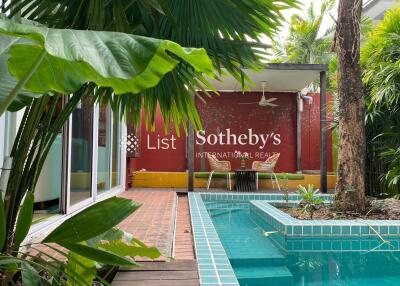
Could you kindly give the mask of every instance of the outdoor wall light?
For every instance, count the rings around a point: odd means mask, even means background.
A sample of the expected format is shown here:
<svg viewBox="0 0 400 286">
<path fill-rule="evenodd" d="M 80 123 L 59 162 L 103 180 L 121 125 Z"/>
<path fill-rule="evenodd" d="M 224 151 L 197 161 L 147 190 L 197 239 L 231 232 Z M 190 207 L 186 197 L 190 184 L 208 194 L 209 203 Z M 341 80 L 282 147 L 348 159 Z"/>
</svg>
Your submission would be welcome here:
<svg viewBox="0 0 400 286">
<path fill-rule="evenodd" d="M 300 97 L 305 100 L 306 100 L 309 105 L 311 105 L 313 102 L 313 97 L 309 96 L 308 95 L 309 91 L 308 87 L 303 88 L 300 92 Z"/>
<path fill-rule="evenodd" d="M 304 108 L 303 104 L 303 100 L 307 101 L 307 102 L 310 106 L 313 102 L 313 97 L 306 95 L 310 92 L 309 91 L 308 87 L 304 87 L 300 92 L 298 92 L 297 102 L 298 100 L 298 108 L 299 112 L 303 112 Z"/>
</svg>

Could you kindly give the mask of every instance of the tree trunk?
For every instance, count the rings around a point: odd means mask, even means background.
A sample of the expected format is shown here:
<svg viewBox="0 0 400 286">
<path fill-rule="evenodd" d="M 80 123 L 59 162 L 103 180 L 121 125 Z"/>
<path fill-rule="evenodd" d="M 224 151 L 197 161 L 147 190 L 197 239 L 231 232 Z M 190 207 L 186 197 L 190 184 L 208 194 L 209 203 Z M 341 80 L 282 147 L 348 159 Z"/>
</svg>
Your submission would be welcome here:
<svg viewBox="0 0 400 286">
<path fill-rule="evenodd" d="M 335 38 L 335 46 L 338 54 L 339 64 L 339 81 L 338 85 L 339 103 L 339 152 L 337 176 L 336 191 L 336 207 L 344 211 L 356 211 L 361 213 L 365 212 L 365 185 L 364 181 L 365 173 L 365 150 L 366 150 L 364 117 L 365 115 L 365 106 L 363 92 L 362 77 L 360 63 L 360 39 L 362 0 L 340 0 L 339 4 L 338 17 Z"/>
</svg>

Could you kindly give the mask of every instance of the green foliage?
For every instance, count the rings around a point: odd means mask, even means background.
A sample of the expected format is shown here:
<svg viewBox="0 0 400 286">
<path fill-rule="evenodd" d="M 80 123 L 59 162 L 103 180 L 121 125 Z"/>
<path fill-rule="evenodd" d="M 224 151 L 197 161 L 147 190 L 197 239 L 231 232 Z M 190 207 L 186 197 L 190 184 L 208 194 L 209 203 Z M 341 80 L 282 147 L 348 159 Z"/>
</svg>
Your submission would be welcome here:
<svg viewBox="0 0 400 286">
<path fill-rule="evenodd" d="M 16 249 L 18 249 L 20 244 L 24 240 L 28 233 L 31 225 L 33 216 L 33 212 L 34 196 L 32 192 L 27 192 L 27 193 L 24 200 L 22 205 L 19 211 L 15 230 L 14 237 L 14 244 Z"/>
<path fill-rule="evenodd" d="M 372 104 L 376 106 L 384 106 L 390 110 L 394 110 L 398 109 L 399 97 L 397 90 L 400 86 L 400 70 L 399 66 L 400 58 L 400 53 L 398 48 L 400 43 L 400 6 L 396 6 L 386 12 L 383 20 L 379 22 L 377 26 L 369 36 L 362 50 L 361 58 L 364 74 L 364 82 L 368 89 Z"/>
<path fill-rule="evenodd" d="M 71 251 L 77 253 L 82 256 L 97 262 L 108 265 L 127 266 L 137 266 L 138 264 L 128 258 L 126 258 L 117 254 L 97 248 L 88 246 L 83 243 L 69 243 L 64 242 L 61 245 Z"/>
<path fill-rule="evenodd" d="M 34 192 L 38 176 L 57 133 L 80 100 L 90 97 L 104 104 L 110 104 L 115 112 L 121 110 L 130 116 L 130 121 L 137 125 L 143 109 L 148 126 L 153 126 L 157 107 L 160 107 L 167 131 L 170 121 L 174 122 L 176 130 L 181 123 L 185 129 L 188 118 L 197 129 L 201 124 L 191 96 L 201 89 L 207 95 L 204 85 L 213 91 L 204 75 L 212 76 L 212 68 L 216 68 L 218 75 L 223 75 L 223 68 L 246 86 L 251 83 L 241 69 L 246 68 L 258 69 L 264 67 L 260 60 L 265 56 L 267 46 L 263 45 L 257 37 L 262 34 L 272 36 L 282 19 L 282 10 L 296 5 L 297 1 L 291 0 L 266 1 L 262 0 L 181 1 L 175 0 L 138 0 L 134 1 L 84 0 L 12 0 L 6 4 L 3 11 L 23 22 L 18 24 L 2 19 L 0 30 L 12 37 L 23 38 L 25 42 L 9 45 L 1 62 L 8 64 L 8 70 L 2 71 L 5 76 L 0 83 L 7 86 L 0 91 L 7 95 L 0 98 L 0 115 L 7 106 L 16 109 L 28 104 L 12 150 L 13 162 L 6 192 L 5 212 L 7 216 L 7 233 L 12 232 L 20 204 L 27 191 Z M 109 261 L 108 251 L 112 250 L 132 256 L 139 255 L 154 257 L 160 253 L 151 248 L 147 248 L 134 239 L 121 241 L 93 245 L 63 237 L 62 233 L 68 231 L 64 225 L 57 230 L 49 236 L 48 241 L 57 241 L 75 251 L 77 255 L 95 260 Z M 52 263 L 39 259 L 34 263 L 24 259 L 10 259 L 7 268 L 21 271 L 21 263 L 29 263 L 39 271 L 45 271 L 52 277 L 56 277 L 51 285 L 62 285 L 65 281 L 65 265 L 43 252 L 40 254 L 50 259 Z M 68 280 L 80 285 L 88 285 L 77 266 L 85 268 L 85 264 L 75 256 L 54 248 L 52 249 L 77 264 L 68 268 Z M 92 220 L 89 225 L 78 219 L 68 226 L 79 230 L 80 240 L 100 232 L 87 233 L 85 228 L 103 224 L 104 214 L 101 221 Z M 57 103 L 62 95 L 76 90 L 53 122 Z M 97 33 L 85 30 L 99 30 L 125 32 L 130 35 L 106 32 Z M 178 44 L 192 47 L 205 49 L 211 60 L 207 58 L 203 50 L 181 48 Z M 27 23 L 22 17 L 37 21 L 51 29 L 32 23 Z M 24 88 L 45 93 L 38 96 L 25 92 Z M 97 49 L 81 49 L 81 42 L 93 48 L 95 42 Z M 54 72 L 55 80 L 49 77 L 49 70 Z M 72 29 L 67 32 L 53 28 Z M 11 77 L 18 77 L 14 82 L 8 81 Z M 118 216 L 115 208 L 111 216 Z M 130 82 L 133 77 L 139 81 Z M 17 253 L 7 253 L 7 257 Z M 79 40 L 71 39 L 75 35 Z"/>
<path fill-rule="evenodd" d="M 326 0 L 321 3 L 320 9 L 317 14 L 314 8 L 314 1 L 308 3 L 308 7 L 304 15 L 294 14 L 291 18 L 289 30 L 289 34 L 286 39 L 282 40 L 278 38 L 274 39 L 273 44 L 273 49 L 275 57 L 273 62 L 283 62 L 309 64 L 329 64 L 329 71 L 327 79 L 327 91 L 337 92 L 337 61 L 336 57 L 332 51 L 333 38 L 335 26 L 330 27 L 324 31 L 321 30 L 323 21 L 326 21 L 335 4 L 335 0 Z M 311 91 L 317 91 L 317 84 L 310 84 Z"/>
<path fill-rule="evenodd" d="M 213 72 L 213 66 L 204 49 L 186 49 L 170 41 L 112 32 L 105 32 L 70 30 L 50 29 L 45 27 L 19 24 L 3 18 L 0 22 L 0 33 L 8 35 L 8 46 L 7 53 L 9 54 L 8 67 L 12 76 L 21 82 L 27 74 L 31 74 L 22 87 L 32 92 L 41 94 L 51 91 L 63 94 L 70 94 L 76 92 L 84 83 L 93 82 L 98 86 L 109 87 L 117 94 L 123 94 L 128 93 L 137 94 L 158 84 L 162 77 L 173 69 L 182 61 L 187 62 L 196 73 L 203 73 L 212 76 Z M 8 106 L 9 101 L 1 100 L 0 111 L 4 111 Z M 7 99 L 9 94 L 1 94 L 0 99 Z M 38 59 L 41 59 L 36 68 L 32 69 Z M 28 40 L 25 44 L 20 42 L 20 38 Z"/>
<path fill-rule="evenodd" d="M 139 265 L 133 260 L 138 256 L 153 259 L 158 258 L 161 254 L 156 248 L 150 247 L 126 233 L 113 227 L 119 223 L 139 207 L 136 203 L 128 199 L 113 197 L 91 206 L 65 221 L 46 237 L 42 243 L 65 258 L 67 262 L 59 260 L 42 251 L 34 245 L 27 245 L 27 250 L 23 252 L 15 252 L 22 254 L 20 259 L 9 255 L 0 255 L 0 273 L 8 275 L 12 279 L 18 279 L 18 273 L 22 273 L 22 281 L 29 280 L 31 284 L 26 285 L 38 285 L 37 281 L 46 279 L 39 274 L 45 271 L 54 283 L 50 285 L 91 285 L 94 279 L 104 282 L 97 272 L 97 267 L 103 267 L 107 265 L 126 266 L 135 266 Z M 46 242 L 57 243 L 70 251 L 65 252 Z M 39 255 L 32 256 L 30 251 L 38 251 Z"/>
<path fill-rule="evenodd" d="M 44 243 L 53 242 L 61 244 L 66 243 L 75 243 L 84 241 L 102 234 L 112 228 L 140 207 L 140 205 L 129 199 L 114 197 L 100 202 L 87 208 L 83 211 L 65 221 L 48 235 L 43 241 Z M 96 221 L 96 225 L 92 223 Z"/>
<path fill-rule="evenodd" d="M 319 191 L 319 189 L 314 190 L 314 186 L 310 184 L 309 184 L 307 188 L 303 186 L 299 185 L 298 188 L 298 193 L 302 198 L 300 205 L 300 206 L 304 212 L 309 213 L 311 219 L 313 218 L 313 214 L 316 209 L 324 202 L 323 198 L 318 195 Z"/>
<path fill-rule="evenodd" d="M 281 178 L 278 179 L 278 183 L 280 187 L 280 189 L 283 193 L 283 196 L 286 203 L 286 207 L 289 207 L 289 193 L 288 180 L 289 182 L 288 176 L 289 174 L 285 173 L 287 174 L 283 173 Z"/>
<path fill-rule="evenodd" d="M 279 62 L 302 63 L 329 63 L 332 57 L 331 47 L 334 28 L 327 29 L 321 33 L 321 25 L 325 17 L 327 17 L 330 11 L 333 9 L 335 1 L 331 0 L 325 0 L 321 5 L 318 15 L 315 11 L 313 2 L 310 2 L 305 15 L 294 14 L 291 18 L 288 38 L 282 42 L 278 39 L 274 41 L 274 49 L 276 57 L 275 61 Z"/>
<path fill-rule="evenodd" d="M 297 0 L 266 1 L 262 0 L 221 0 L 217 1 L 201 0 L 156 0 L 152 1 L 140 0 L 133 1 L 83 0 L 36 0 L 32 1 L 14 0 L 5 6 L 4 13 L 9 12 L 11 17 L 21 12 L 22 17 L 31 19 L 51 27 L 87 30 L 85 29 L 117 31 L 173 41 L 181 45 L 206 49 L 219 76 L 225 73 L 223 68 L 245 86 L 252 84 L 243 72 L 243 68 L 259 69 L 265 66 L 260 60 L 265 58 L 268 46 L 261 42 L 259 35 L 272 36 L 280 25 L 283 19 L 282 13 L 285 9 L 296 6 Z M 113 98 L 105 95 L 102 100 L 116 107 L 122 107 L 123 111 L 130 116 L 129 121 L 136 124 L 140 122 L 140 110 L 145 109 L 145 119 L 149 127 L 153 126 L 157 104 L 159 103 L 167 132 L 171 121 L 173 121 L 176 129 L 181 124 L 185 129 L 188 116 L 196 128 L 201 126 L 192 97 L 193 94 L 200 96 L 198 92 L 203 90 L 208 81 L 187 64 L 181 63 L 174 70 L 162 79 L 158 85 L 141 93 L 137 96 L 126 94 Z"/>
<path fill-rule="evenodd" d="M 82 277 L 85 285 L 91 285 L 96 276 L 96 266 L 94 261 L 85 257 L 79 255 L 71 251 L 68 255 L 68 260 L 65 268 L 65 272 L 68 277 L 71 277 L 67 281 L 67 285 L 70 286 L 80 285 L 80 280 L 75 277 L 76 276 Z M 78 260 L 81 263 L 77 263 Z"/>
<path fill-rule="evenodd" d="M 153 247 L 148 247 L 141 241 L 136 239 L 130 234 L 114 228 L 95 238 L 88 241 L 88 244 L 117 254 L 121 256 L 127 256 L 132 258 L 141 257 L 147 257 L 153 259 L 157 258 L 161 256 L 161 254 L 157 248 Z"/>
<path fill-rule="evenodd" d="M 367 147 L 367 180 L 366 184 L 370 194 L 375 196 L 385 193 L 393 195 L 399 192 L 400 164 L 400 119 L 398 115 L 398 111 L 400 106 L 399 95 L 397 91 L 400 87 L 400 52 L 399 48 L 400 40 L 400 7 L 396 4 L 394 7 L 386 12 L 383 20 L 379 22 L 375 28 L 369 32 L 361 52 L 361 60 L 363 71 L 363 79 L 365 87 L 365 94 L 367 105 L 366 123 Z"/>
<path fill-rule="evenodd" d="M 35 286 L 39 285 L 40 281 L 40 277 L 38 273 L 35 268 L 28 263 L 21 263 L 21 267 L 22 281 L 24 286 Z"/>
</svg>

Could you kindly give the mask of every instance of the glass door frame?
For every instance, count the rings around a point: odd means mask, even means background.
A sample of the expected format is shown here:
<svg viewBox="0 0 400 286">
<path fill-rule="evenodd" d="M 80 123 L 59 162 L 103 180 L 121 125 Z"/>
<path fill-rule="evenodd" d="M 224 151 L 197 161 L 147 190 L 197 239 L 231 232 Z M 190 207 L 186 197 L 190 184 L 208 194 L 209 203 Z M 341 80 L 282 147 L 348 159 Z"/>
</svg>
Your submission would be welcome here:
<svg viewBox="0 0 400 286">
<path fill-rule="evenodd" d="M 92 132 L 91 168 L 90 193 L 90 197 L 74 205 L 70 206 L 71 180 L 72 129 L 73 123 L 72 125 L 73 116 L 71 114 L 63 130 L 62 181 L 62 192 L 60 206 L 60 210 L 62 214 L 69 214 L 82 209 L 94 203 L 115 195 L 125 190 L 126 154 L 126 150 L 120 145 L 120 169 L 119 180 L 120 184 L 114 187 L 111 186 L 112 174 L 111 170 L 109 176 L 110 184 L 110 189 L 101 194 L 97 194 L 97 181 L 98 147 L 98 138 L 99 116 L 100 109 L 98 103 L 93 105 Z M 107 124 L 110 129 L 110 135 L 108 140 L 112 140 L 113 128 L 112 119 L 114 121 L 110 107 L 107 107 L 107 113 L 111 119 Z M 120 134 L 120 139 L 126 137 L 126 124 L 119 119 L 121 131 Z M 109 167 L 112 171 L 112 151 L 109 152 Z"/>
</svg>

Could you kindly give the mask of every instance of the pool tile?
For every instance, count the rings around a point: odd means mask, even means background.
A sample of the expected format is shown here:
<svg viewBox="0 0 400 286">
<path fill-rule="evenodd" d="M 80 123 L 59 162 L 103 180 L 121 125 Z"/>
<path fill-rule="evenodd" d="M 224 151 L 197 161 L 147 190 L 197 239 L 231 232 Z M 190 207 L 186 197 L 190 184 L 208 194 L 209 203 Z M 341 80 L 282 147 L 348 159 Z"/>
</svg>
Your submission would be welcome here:
<svg viewBox="0 0 400 286">
<path fill-rule="evenodd" d="M 312 230 L 313 235 L 317 236 L 322 234 L 322 227 L 320 226 L 314 226 L 313 225 Z"/>
<path fill-rule="evenodd" d="M 332 227 L 330 226 L 323 226 L 323 234 L 326 235 L 331 235 L 332 233 Z"/>
<path fill-rule="evenodd" d="M 332 227 L 332 235 L 340 235 L 341 233 L 341 227 L 336 225 L 335 225 L 333 226 Z"/>
<path fill-rule="evenodd" d="M 238 285 L 236 278 L 233 284 L 221 280 L 221 277 L 229 277 L 233 270 L 226 255 L 230 251 L 225 251 L 216 232 L 203 200 L 218 207 L 223 207 L 228 202 L 239 204 L 250 201 L 250 213 L 259 225 L 266 223 L 280 232 L 271 236 L 271 239 L 276 242 L 276 246 L 292 251 L 369 251 L 375 247 L 379 250 L 388 250 L 392 246 L 380 242 L 374 230 L 381 235 L 399 236 L 400 221 L 344 220 L 331 221 L 325 220 L 317 220 L 301 221 L 291 217 L 270 204 L 281 204 L 283 199 L 282 194 L 237 194 L 233 193 L 227 194 L 218 193 L 208 194 L 190 193 L 189 199 L 192 220 L 193 232 L 195 239 L 195 247 L 198 254 L 200 274 L 204 285 L 225 285 Z M 290 195 L 289 200 L 293 205 L 300 199 L 298 195 Z M 390 242 L 398 250 L 399 239 Z M 327 203 L 332 200 L 330 196 L 323 196 Z M 203 280 L 210 276 L 209 280 Z M 216 282 L 215 278 L 220 280 Z"/>
<path fill-rule="evenodd" d="M 306 236 L 311 235 L 312 235 L 312 226 L 303 226 L 303 235 L 308 235 Z"/>
</svg>

